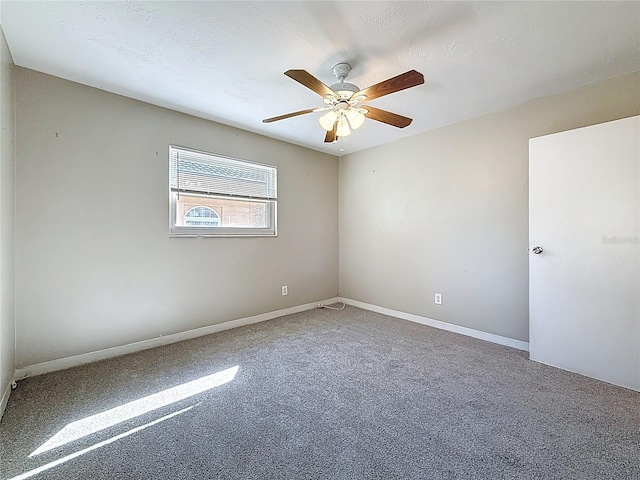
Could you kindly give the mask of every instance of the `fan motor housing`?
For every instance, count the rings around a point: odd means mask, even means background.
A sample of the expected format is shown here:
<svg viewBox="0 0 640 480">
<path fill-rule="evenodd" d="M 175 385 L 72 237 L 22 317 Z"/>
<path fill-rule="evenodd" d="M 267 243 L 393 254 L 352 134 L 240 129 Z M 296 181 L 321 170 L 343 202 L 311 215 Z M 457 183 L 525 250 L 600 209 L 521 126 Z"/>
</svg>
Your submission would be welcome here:
<svg viewBox="0 0 640 480">
<path fill-rule="evenodd" d="M 359 87 L 353 84 L 344 82 L 340 82 L 330 86 L 331 89 L 342 97 L 347 99 L 351 97 L 356 92 L 360 91 Z"/>
</svg>

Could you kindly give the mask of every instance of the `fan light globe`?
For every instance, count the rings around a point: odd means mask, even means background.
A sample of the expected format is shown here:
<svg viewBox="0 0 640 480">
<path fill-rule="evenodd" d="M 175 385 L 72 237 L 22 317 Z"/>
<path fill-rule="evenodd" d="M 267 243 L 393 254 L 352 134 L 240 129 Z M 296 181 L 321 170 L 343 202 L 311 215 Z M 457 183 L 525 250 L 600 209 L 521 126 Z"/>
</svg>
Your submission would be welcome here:
<svg viewBox="0 0 640 480">
<path fill-rule="evenodd" d="M 319 118 L 319 122 L 323 129 L 327 131 L 332 131 L 335 122 L 337 118 L 336 111 L 331 110 Z"/>
<path fill-rule="evenodd" d="M 354 108 L 350 108 L 346 113 L 346 117 L 350 124 L 352 129 L 358 129 L 364 123 L 365 117 L 361 112 Z"/>
<path fill-rule="evenodd" d="M 336 135 L 339 137 L 344 137 L 350 135 L 351 133 L 347 119 L 344 115 L 339 117 L 337 126 Z"/>
</svg>

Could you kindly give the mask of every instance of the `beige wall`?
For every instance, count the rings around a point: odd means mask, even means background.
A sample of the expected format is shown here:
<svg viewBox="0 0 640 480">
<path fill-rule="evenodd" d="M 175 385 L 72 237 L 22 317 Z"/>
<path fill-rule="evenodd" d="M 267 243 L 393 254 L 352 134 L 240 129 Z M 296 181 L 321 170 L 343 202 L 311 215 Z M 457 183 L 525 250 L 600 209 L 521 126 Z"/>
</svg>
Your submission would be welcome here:
<svg viewBox="0 0 640 480">
<path fill-rule="evenodd" d="M 21 68 L 16 68 L 17 149 L 16 194 L 16 273 L 17 363 L 18 367 L 119 345 L 333 297 L 338 289 L 338 179 L 339 175 L 340 292 L 345 297 L 524 341 L 528 339 L 527 167 L 529 138 L 637 114 L 640 110 L 640 75 L 630 75 L 567 94 L 533 101 L 521 106 L 343 157 L 339 164 L 334 157 L 178 113 Z M 279 166 L 278 238 L 220 239 L 169 238 L 167 148 L 170 143 Z M 432 293 L 443 293 L 444 305 L 435 307 Z M 122 215 L 130 205 L 138 205 L 138 215 Z M 280 285 L 289 285 L 289 297 L 280 297 Z"/>
<path fill-rule="evenodd" d="M 334 297 L 338 289 L 338 165 L 335 157 L 189 116 L 17 67 L 16 273 L 17 367 L 111 347 Z M 168 149 L 169 143 L 278 166 L 278 238 L 170 238 L 168 228 Z M 280 286 L 289 286 L 289 295 L 282 298 Z M 133 204 L 137 207 L 134 215 L 123 215 Z"/>
<path fill-rule="evenodd" d="M 15 320 L 14 287 L 14 152 L 14 116 L 15 112 L 14 103 L 13 62 L 5 40 L 4 35 L 0 27 L 0 211 L 0 416 L 8 394 L 8 388 L 13 376 L 15 363 Z"/>
<path fill-rule="evenodd" d="M 640 112 L 640 74 L 633 74 L 584 88 L 576 92 L 539 99 L 509 110 L 460 123 L 340 158 L 340 292 L 348 298 L 524 341 L 528 340 L 528 140 L 533 137 L 635 115 Z M 443 306 L 434 305 L 434 292 L 443 293 Z"/>
</svg>

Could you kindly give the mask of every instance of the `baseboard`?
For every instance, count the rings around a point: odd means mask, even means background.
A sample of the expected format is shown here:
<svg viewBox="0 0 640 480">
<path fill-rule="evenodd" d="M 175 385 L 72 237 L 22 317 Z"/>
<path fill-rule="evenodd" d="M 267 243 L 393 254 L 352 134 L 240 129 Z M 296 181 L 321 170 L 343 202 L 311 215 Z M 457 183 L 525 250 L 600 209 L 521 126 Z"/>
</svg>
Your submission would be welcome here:
<svg viewBox="0 0 640 480">
<path fill-rule="evenodd" d="M 346 298 L 340 300 L 348 305 L 383 314 L 418 323 L 440 329 L 464 335 L 521 350 L 529 351 L 529 343 L 469 328 L 448 323 L 417 315 L 394 310 Z"/>
<path fill-rule="evenodd" d="M 28 377 L 66 369 L 97 361 L 115 357 L 178 342 L 203 336 L 239 327 L 269 320 L 275 318 L 317 308 L 321 304 L 334 304 L 338 299 L 332 298 L 253 316 L 234 320 L 182 332 L 115 347 L 40 363 L 18 368 L 15 373 L 15 380 L 23 379 Z"/>
<path fill-rule="evenodd" d="M 574 374 L 606 383 L 614 386 L 623 388 L 628 389 L 632 391 L 640 393 L 640 379 L 633 384 L 615 383 L 608 379 L 601 378 L 589 375 L 585 373 L 569 369 L 565 367 L 545 362 L 530 356 L 530 360 L 540 364 L 565 371 Z"/>
<path fill-rule="evenodd" d="M 2 395 L 0 401 L 0 421 L 2 418 L 8 402 L 11 391 L 11 382 L 8 382 L 6 388 L 2 391 Z"/>
</svg>

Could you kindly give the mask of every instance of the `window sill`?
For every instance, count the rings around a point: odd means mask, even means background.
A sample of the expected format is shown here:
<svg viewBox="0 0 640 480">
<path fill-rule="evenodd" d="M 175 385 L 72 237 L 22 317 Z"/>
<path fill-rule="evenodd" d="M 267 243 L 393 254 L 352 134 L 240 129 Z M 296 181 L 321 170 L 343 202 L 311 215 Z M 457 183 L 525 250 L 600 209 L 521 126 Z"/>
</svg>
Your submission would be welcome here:
<svg viewBox="0 0 640 480">
<path fill-rule="evenodd" d="M 273 232 L 269 233 L 242 233 L 238 232 L 220 233 L 205 233 L 183 232 L 170 232 L 169 235 L 170 238 L 235 238 L 247 238 L 258 237 L 262 238 L 267 237 L 278 237 L 277 233 Z"/>
</svg>

